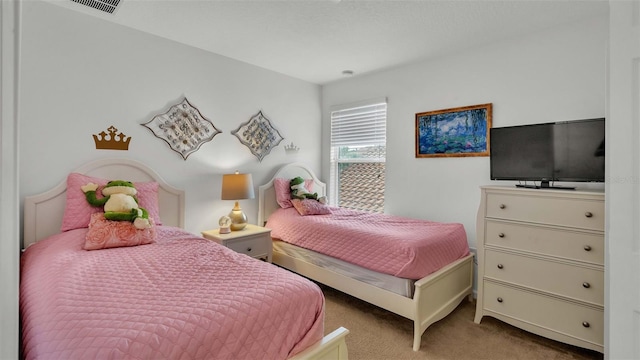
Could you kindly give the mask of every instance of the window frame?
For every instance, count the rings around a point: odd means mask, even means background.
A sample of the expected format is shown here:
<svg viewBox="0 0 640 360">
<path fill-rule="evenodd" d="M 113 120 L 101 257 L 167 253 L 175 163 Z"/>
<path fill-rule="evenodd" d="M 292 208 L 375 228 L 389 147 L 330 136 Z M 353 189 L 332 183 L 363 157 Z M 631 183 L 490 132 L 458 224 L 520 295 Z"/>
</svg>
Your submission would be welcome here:
<svg viewBox="0 0 640 360">
<path fill-rule="evenodd" d="M 386 141 L 388 110 L 388 103 L 386 98 L 377 98 L 368 100 L 334 106 L 330 110 L 330 138 L 329 142 L 330 148 L 330 157 L 329 164 L 330 168 L 329 181 L 329 204 L 335 206 L 339 206 L 340 202 L 340 180 L 338 177 L 340 164 L 349 163 L 382 163 L 386 164 Z M 373 142 L 364 145 L 356 135 L 353 145 L 345 144 L 344 138 L 334 141 L 334 130 L 336 118 L 335 113 L 354 111 L 359 108 L 375 107 L 370 111 L 373 113 L 379 112 L 381 105 L 384 109 L 384 119 L 375 124 L 371 128 L 373 131 L 366 132 L 364 138 L 369 138 Z M 376 158 L 360 158 L 340 159 L 338 148 L 349 146 L 355 147 L 366 146 L 375 146 L 380 145 L 384 146 L 384 156 Z M 371 133 L 379 130 L 380 126 L 379 122 L 383 123 L 383 131 L 381 136 L 377 133 L 371 137 Z M 380 208 L 380 213 L 384 210 Z M 343 115 L 337 117 L 344 117 L 344 113 Z M 355 121 L 361 123 L 364 121 Z M 380 138 L 384 139 L 381 142 Z"/>
</svg>

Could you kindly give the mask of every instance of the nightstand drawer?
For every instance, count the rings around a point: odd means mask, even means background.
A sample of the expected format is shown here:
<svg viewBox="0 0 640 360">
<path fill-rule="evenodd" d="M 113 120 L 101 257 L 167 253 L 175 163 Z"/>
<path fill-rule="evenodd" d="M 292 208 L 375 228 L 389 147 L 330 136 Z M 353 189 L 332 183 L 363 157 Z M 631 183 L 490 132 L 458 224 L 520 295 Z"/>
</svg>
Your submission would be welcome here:
<svg viewBox="0 0 640 360">
<path fill-rule="evenodd" d="M 239 253 L 243 253 L 252 257 L 270 262 L 272 261 L 272 250 L 271 229 L 249 224 L 248 223 L 244 229 L 227 233 L 220 234 L 219 230 L 209 230 L 201 232 L 204 238 L 214 241 Z"/>
<path fill-rule="evenodd" d="M 603 269 L 594 269 L 553 261 L 547 261 L 537 258 L 486 250 L 485 257 L 485 277 L 487 277 L 506 282 L 575 299 L 596 305 L 603 306 L 604 302 L 604 274 Z"/>
<path fill-rule="evenodd" d="M 243 253 L 252 257 L 267 257 L 270 251 L 271 247 L 271 240 L 269 236 L 269 241 L 265 241 L 263 235 L 258 237 L 243 239 L 228 243 L 227 247 L 239 253 Z"/>
<path fill-rule="evenodd" d="M 555 225 L 602 231 L 604 230 L 604 203 L 600 201 L 595 201 L 584 199 L 576 199 L 538 196 L 518 195 L 493 193 L 487 194 L 486 217 Z"/>
<path fill-rule="evenodd" d="M 485 244 L 494 247 L 499 247 L 547 255 L 567 259 L 587 262 L 599 265 L 604 265 L 604 234 L 596 233 L 582 232 L 522 224 L 517 224 L 495 220 L 486 220 L 485 235 Z"/>
</svg>

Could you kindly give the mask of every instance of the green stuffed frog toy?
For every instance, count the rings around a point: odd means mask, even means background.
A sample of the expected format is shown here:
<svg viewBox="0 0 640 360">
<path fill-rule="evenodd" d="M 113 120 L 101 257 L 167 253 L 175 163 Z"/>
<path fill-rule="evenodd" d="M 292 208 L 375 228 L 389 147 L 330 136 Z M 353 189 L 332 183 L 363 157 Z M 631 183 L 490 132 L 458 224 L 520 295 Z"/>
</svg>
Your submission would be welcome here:
<svg viewBox="0 0 640 360">
<path fill-rule="evenodd" d="M 326 197 L 322 196 L 319 197 L 317 193 L 310 193 L 305 186 L 305 182 L 303 178 L 298 176 L 290 180 L 290 187 L 291 195 L 292 199 L 311 199 L 316 200 L 324 204 L 326 203 Z"/>
<path fill-rule="evenodd" d="M 132 222 L 136 228 L 143 229 L 151 227 L 147 210 L 138 206 L 137 190 L 131 181 L 115 180 L 108 182 L 102 190 L 102 199 L 96 196 L 98 185 L 93 183 L 89 183 L 81 187 L 89 204 L 96 207 L 100 206 L 104 206 L 104 215 L 107 220 Z"/>
</svg>

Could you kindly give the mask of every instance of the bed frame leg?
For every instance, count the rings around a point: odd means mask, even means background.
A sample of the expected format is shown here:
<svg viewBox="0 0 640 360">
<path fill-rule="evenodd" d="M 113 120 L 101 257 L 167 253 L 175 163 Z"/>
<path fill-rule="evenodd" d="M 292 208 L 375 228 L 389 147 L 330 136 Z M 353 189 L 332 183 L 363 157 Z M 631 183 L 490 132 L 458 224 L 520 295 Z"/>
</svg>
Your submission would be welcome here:
<svg viewBox="0 0 640 360">
<path fill-rule="evenodd" d="M 425 330 L 421 329 L 420 323 L 417 319 L 414 322 L 414 332 L 413 347 L 413 351 L 419 351 L 421 346 L 422 335 L 426 329 Z"/>
<path fill-rule="evenodd" d="M 414 333 L 413 351 L 415 351 L 416 352 L 420 350 L 421 344 L 421 336 L 418 336 L 417 333 L 415 335 Z"/>
</svg>

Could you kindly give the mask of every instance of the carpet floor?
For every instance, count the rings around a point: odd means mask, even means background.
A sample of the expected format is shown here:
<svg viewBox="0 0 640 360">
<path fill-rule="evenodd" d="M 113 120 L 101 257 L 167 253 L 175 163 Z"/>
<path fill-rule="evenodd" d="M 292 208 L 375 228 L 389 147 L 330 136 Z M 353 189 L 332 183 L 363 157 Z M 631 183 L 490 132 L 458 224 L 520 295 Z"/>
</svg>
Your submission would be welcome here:
<svg viewBox="0 0 640 360">
<path fill-rule="evenodd" d="M 597 360 L 604 359 L 602 354 L 551 340 L 529 333 L 490 317 L 484 317 L 480 324 L 474 324 L 475 302 L 464 301 L 447 317 L 428 328 L 422 337 L 421 349 L 415 353 L 412 349 L 413 337 L 413 321 L 387 311 L 328 287 L 320 285 L 325 294 L 326 302 L 325 333 L 329 333 L 342 325 L 350 331 L 346 338 L 350 360 L 410 360 L 417 359 L 446 360 L 450 359 L 525 360 L 533 359 L 558 360 L 572 359 Z"/>
</svg>

